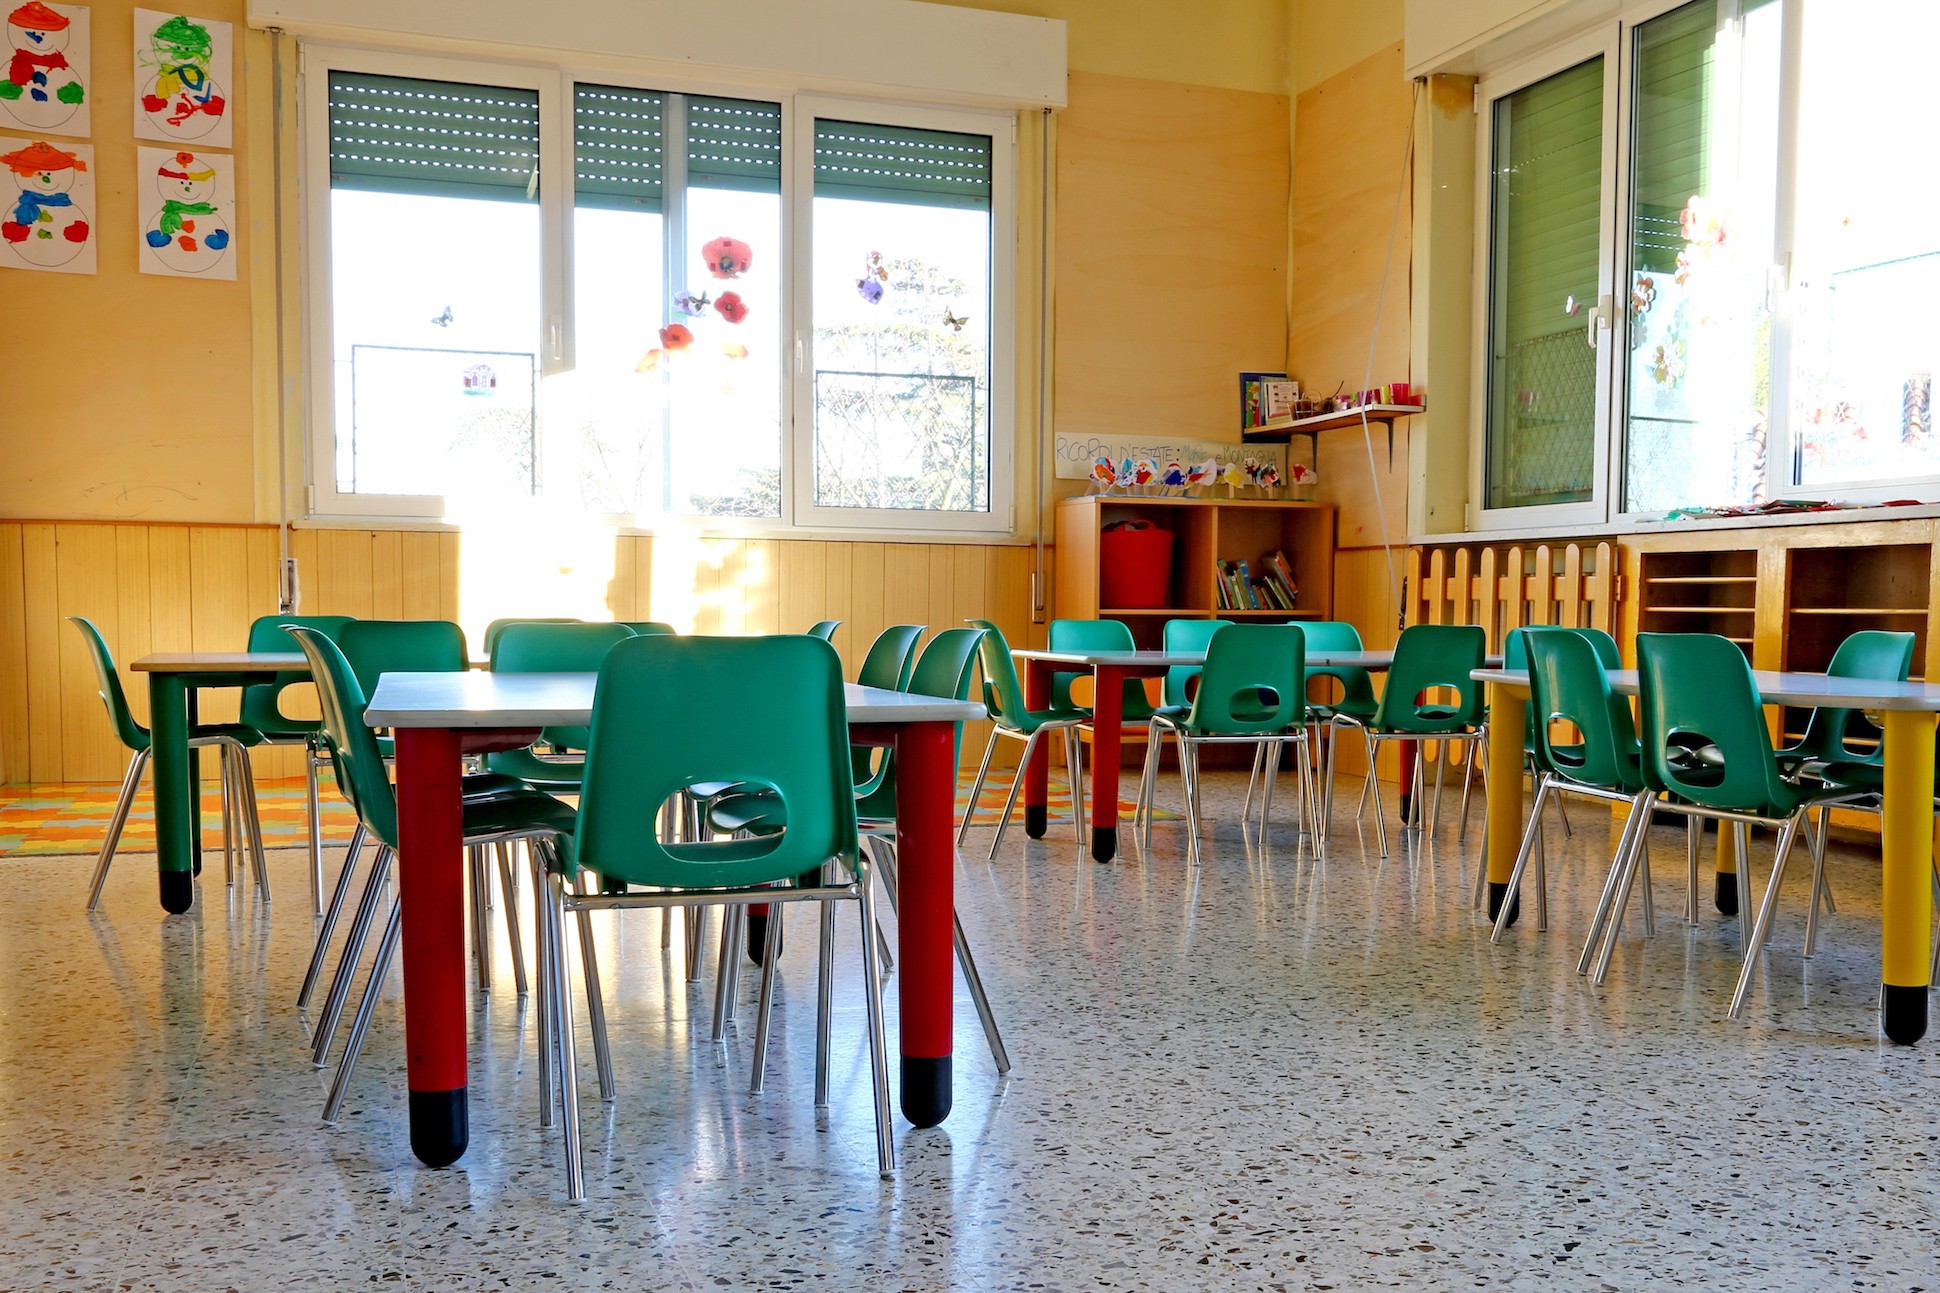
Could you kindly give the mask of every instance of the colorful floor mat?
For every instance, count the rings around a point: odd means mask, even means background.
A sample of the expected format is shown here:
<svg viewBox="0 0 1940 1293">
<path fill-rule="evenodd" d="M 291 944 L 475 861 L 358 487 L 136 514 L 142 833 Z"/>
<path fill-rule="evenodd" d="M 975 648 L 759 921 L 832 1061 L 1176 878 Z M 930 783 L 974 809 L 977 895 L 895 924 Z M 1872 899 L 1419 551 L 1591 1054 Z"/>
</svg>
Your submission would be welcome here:
<svg viewBox="0 0 1940 1293">
<path fill-rule="evenodd" d="M 97 853 L 106 834 L 120 787 L 103 783 L 59 783 L 0 787 L 0 856 L 50 856 Z M 306 830 L 303 782 L 295 778 L 257 782 L 259 811 L 266 847 L 302 847 Z M 121 849 L 135 853 L 155 849 L 153 799 L 145 778 L 123 834 Z M 356 822 L 351 810 L 325 779 L 322 793 L 325 838 L 341 841 L 349 836 Z M 1010 782 L 993 777 L 980 796 L 979 823 L 988 825 L 1002 808 Z M 204 787 L 204 847 L 220 848 L 219 800 L 210 781 Z M 1051 780 L 1049 812 L 1053 820 L 1069 812 L 1069 790 L 1063 782 Z M 965 772 L 958 785 L 957 812 L 961 817 L 973 777 Z M 1133 804 L 1121 799 L 1121 816 L 1130 816 Z M 1176 814 L 1160 810 L 1157 820 L 1176 820 Z M 1022 815 L 1021 801 L 1013 817 Z"/>
</svg>

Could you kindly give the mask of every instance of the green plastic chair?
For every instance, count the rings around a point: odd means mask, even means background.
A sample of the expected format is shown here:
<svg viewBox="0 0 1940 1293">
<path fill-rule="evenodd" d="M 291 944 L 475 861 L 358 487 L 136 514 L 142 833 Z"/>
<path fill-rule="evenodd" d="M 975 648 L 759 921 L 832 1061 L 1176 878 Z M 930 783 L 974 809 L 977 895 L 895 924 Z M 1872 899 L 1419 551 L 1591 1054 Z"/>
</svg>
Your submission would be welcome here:
<svg viewBox="0 0 1940 1293">
<path fill-rule="evenodd" d="M 926 625 L 890 625 L 881 631 L 866 653 L 857 674 L 857 684 L 886 690 L 906 690 L 916 657 L 916 647 Z M 875 751 L 854 748 L 851 752 L 853 779 L 858 786 L 869 786 L 881 774 Z"/>
<path fill-rule="evenodd" d="M 237 722 L 255 730 L 267 745 L 301 745 L 304 749 L 306 819 L 313 911 L 322 912 L 323 864 L 317 771 L 327 763 L 322 750 L 319 720 L 287 717 L 280 708 L 280 696 L 291 686 L 307 686 L 311 680 L 304 671 L 274 674 L 269 681 L 242 689 Z M 313 628 L 334 638 L 355 617 L 273 615 L 256 618 L 249 629 L 246 650 L 252 653 L 293 651 L 296 646 L 283 627 L 290 624 Z"/>
<path fill-rule="evenodd" d="M 1168 619 L 1162 629 L 1162 647 L 1167 652 L 1206 652 L 1214 633 L 1233 622 L 1220 619 Z M 1173 713 L 1184 713 L 1191 704 L 1191 686 L 1204 669 L 1202 665 L 1176 665 L 1169 667 L 1163 677 L 1160 708 Z"/>
<path fill-rule="evenodd" d="M 1309 710 L 1317 722 L 1325 724 L 1337 713 L 1362 722 L 1371 720 L 1379 706 L 1370 673 L 1365 667 L 1321 664 L 1310 664 L 1305 668 L 1308 681 L 1321 678 L 1332 679 L 1340 684 L 1342 695 L 1326 703 L 1309 700 Z M 1302 622 L 1308 654 L 1313 655 L 1329 652 L 1362 652 L 1365 648 L 1357 627 L 1345 621 Z"/>
<path fill-rule="evenodd" d="M 351 666 L 336 643 L 313 629 L 295 628 L 290 631 L 308 658 L 321 701 L 324 734 L 333 752 L 342 789 L 367 833 L 379 844 L 342 962 L 318 1023 L 313 1058 L 320 1066 L 325 1060 L 367 933 L 386 887 L 398 842 L 397 801 L 376 735 L 362 720 L 367 698 Z M 540 844 L 571 833 L 576 821 L 572 808 L 539 791 L 461 798 L 463 841 L 468 847 L 522 839 Z M 335 1123 L 401 936 L 401 906 L 394 900 L 325 1106 L 324 1121 Z M 483 906 L 474 871 L 473 908 Z"/>
<path fill-rule="evenodd" d="M 1300 806 L 1302 823 L 1313 821 L 1313 786 L 1307 750 L 1307 718 L 1304 685 L 1305 634 L 1297 624 L 1231 624 L 1217 630 L 1210 639 L 1196 693 L 1185 715 L 1161 711 L 1150 719 L 1148 738 L 1151 743 L 1139 796 L 1145 844 L 1149 847 L 1151 808 L 1155 797 L 1158 747 L 1168 732 L 1177 739 L 1186 810 L 1189 862 L 1197 866 L 1201 795 L 1199 748 L 1205 744 L 1238 743 L 1270 746 L 1264 794 L 1261 800 L 1260 830 L 1264 836 L 1283 745 L 1299 746 Z"/>
<path fill-rule="evenodd" d="M 637 636 L 625 624 L 570 621 L 529 621 L 505 625 L 490 656 L 493 673 L 593 673 L 616 645 Z M 487 754 L 485 762 L 486 770 L 517 778 L 531 786 L 560 793 L 576 793 L 584 768 L 584 759 L 543 756 L 529 748 Z M 589 733 L 582 726 L 545 727 L 541 738 L 557 749 L 582 750 L 588 749 Z"/>
<path fill-rule="evenodd" d="M 616 645 L 600 666 L 577 828 L 570 847 L 550 856 L 550 880 L 541 893 L 548 967 L 541 987 L 560 1060 L 569 1198 L 584 1198 L 572 1019 L 563 952 L 562 915 L 580 908 L 581 896 L 566 884 L 582 867 L 658 892 L 631 892 L 592 899 L 599 906 L 672 906 L 703 900 L 743 907 L 750 903 L 821 902 L 822 972 L 818 997 L 817 1106 L 827 1105 L 833 900 L 857 902 L 880 1170 L 887 1177 L 895 1167 L 879 972 L 873 923 L 873 878 L 860 853 L 841 664 L 831 644 L 801 634 L 749 638 L 640 637 Z M 762 784 L 783 801 L 788 825 L 778 833 L 686 842 L 662 841 L 655 827 L 659 806 L 702 779 Z M 722 716 L 743 707 L 751 679 L 789 703 L 765 707 L 760 723 L 724 722 Z M 755 1092 L 760 1091 L 768 1043 L 770 986 L 765 982 L 755 1042 Z M 770 920 L 764 976 L 774 973 L 781 921 Z M 717 986 L 717 1004 L 734 989 L 732 969 Z M 596 1044 L 605 1030 L 597 1015 L 593 1021 Z"/>
<path fill-rule="evenodd" d="M 996 625 L 988 620 L 971 620 L 973 626 L 986 631 L 977 646 L 984 679 L 984 702 L 994 724 L 958 831 L 957 844 L 961 848 L 975 815 L 992 758 L 1000 738 L 1021 740 L 1024 747 L 987 857 L 995 859 L 1039 738 L 1050 732 L 1063 733 L 1067 775 L 1071 784 L 1071 817 L 1074 833 L 1083 844 L 1080 785 L 1081 762 L 1077 747 L 1077 727 L 1087 716 L 1083 711 L 1053 708 L 1033 711 L 1026 707 L 1024 689 L 1011 654 L 1011 648 Z"/>
<path fill-rule="evenodd" d="M 1668 810 L 1728 822 L 1779 828 L 1780 834 L 1769 882 L 1754 925 L 1744 944 L 1745 962 L 1728 1014 L 1740 1018 L 1759 955 L 1768 936 L 1778 890 L 1789 855 L 1808 811 L 1818 802 L 1841 796 L 1839 786 L 1810 787 L 1787 780 L 1777 761 L 1749 664 L 1737 645 L 1717 635 L 1640 633 L 1637 639 L 1644 776 L 1652 791 L 1675 796 Z M 1751 876 L 1748 849 L 1739 848 L 1739 876 L 1749 896 Z M 1626 866 L 1616 910 L 1624 910 L 1635 864 Z M 1597 975 L 1599 982 L 1607 968 L 1613 938 L 1600 956 Z M 1705 758 L 1690 759 L 1688 750 L 1705 750 Z"/>
<path fill-rule="evenodd" d="M 836 620 L 822 620 L 817 622 L 806 631 L 808 635 L 818 637 L 826 641 L 832 641 L 834 633 L 840 628 L 842 621 Z"/>
<path fill-rule="evenodd" d="M 678 635 L 678 630 L 668 623 L 656 621 L 627 621 L 622 623 L 637 636 L 666 635 Z"/>
<path fill-rule="evenodd" d="M 1327 722 L 1331 728 L 1354 727 L 1362 732 L 1368 765 L 1356 816 L 1364 813 L 1371 796 L 1374 806 L 1380 855 L 1388 854 L 1375 757 L 1380 741 L 1431 739 L 1479 744 L 1485 711 L 1482 685 L 1469 676 L 1484 663 L 1485 635 L 1481 627 L 1462 625 L 1411 625 L 1398 637 L 1380 703 L 1372 717 L 1363 722 L 1336 707 Z M 1336 735 L 1330 739 L 1323 821 L 1330 821 L 1337 760 Z M 1416 701 L 1419 694 L 1444 689 L 1456 692 L 1453 704 Z"/>
<path fill-rule="evenodd" d="M 483 639 L 483 649 L 488 659 L 495 655 L 499 638 L 506 627 L 515 624 L 568 624 L 584 622 L 576 617 L 501 617 L 488 623 Z"/>
<path fill-rule="evenodd" d="M 1598 648 L 1587 636 L 1567 629 L 1540 629 L 1513 633 L 1530 676 L 1532 718 L 1529 723 L 1537 796 L 1517 854 L 1515 867 L 1499 904 L 1491 941 L 1498 942 L 1512 920 L 1526 867 L 1534 858 L 1537 882 L 1537 929 L 1547 930 L 1546 872 L 1541 840 L 1541 814 L 1545 802 L 1564 793 L 1627 804 L 1629 810 L 1605 881 L 1606 892 L 1634 849 L 1640 850 L 1644 887 L 1644 922 L 1647 936 L 1655 933 L 1646 834 L 1653 796 L 1641 768 L 1641 753 L 1628 700 L 1614 692 Z M 1552 725 L 1561 722 L 1572 724 L 1580 735 L 1576 742 L 1556 741 Z M 1587 969 L 1602 923 L 1593 923 L 1578 969 Z M 1691 891 L 1695 892 L 1694 859 Z M 1505 667 L 1510 654 L 1505 641 Z"/>
<path fill-rule="evenodd" d="M 1048 626 L 1047 647 L 1052 650 L 1081 651 L 1131 651 L 1137 648 L 1130 626 L 1119 620 L 1079 619 L 1052 620 Z M 1122 695 L 1123 719 L 1127 723 L 1148 721 L 1154 710 L 1141 679 L 1129 678 L 1124 680 Z M 1090 669 L 1052 674 L 1052 709 L 1088 711 L 1088 707 L 1077 705 L 1071 698 L 1071 687 L 1079 679 L 1093 676 Z"/>
<path fill-rule="evenodd" d="M 270 896 L 248 750 L 262 739 L 255 729 L 242 723 L 204 723 L 189 728 L 190 748 L 216 747 L 219 757 L 226 881 L 233 886 L 235 854 L 247 849 L 262 900 L 268 903 Z M 97 675 L 98 691 L 118 738 L 131 755 L 92 880 L 86 910 L 95 911 L 151 751 L 151 733 L 134 718 L 109 648 L 96 626 L 85 617 L 71 616 L 66 618 L 80 631 Z"/>
</svg>

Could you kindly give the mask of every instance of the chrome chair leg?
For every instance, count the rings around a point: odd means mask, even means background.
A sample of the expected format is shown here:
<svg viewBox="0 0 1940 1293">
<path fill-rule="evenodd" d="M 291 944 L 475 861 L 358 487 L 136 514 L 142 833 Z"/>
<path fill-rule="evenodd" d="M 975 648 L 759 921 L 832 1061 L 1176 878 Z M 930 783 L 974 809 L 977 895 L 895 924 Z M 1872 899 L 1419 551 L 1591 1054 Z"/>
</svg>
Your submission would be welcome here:
<svg viewBox="0 0 1940 1293">
<path fill-rule="evenodd" d="M 507 928 L 509 949 L 517 997 L 526 997 L 529 989 L 524 959 L 523 942 L 517 893 L 516 872 L 511 859 L 512 844 L 501 840 L 495 849 Z"/>
<path fill-rule="evenodd" d="M 710 907 L 698 904 L 687 904 L 682 907 L 685 921 L 686 945 L 685 951 L 686 965 L 685 981 L 690 984 L 699 982 L 703 946 Z"/>
<path fill-rule="evenodd" d="M 758 997 L 758 1010 L 749 1093 L 756 1096 L 763 1093 L 772 1014 L 775 971 L 781 948 L 781 904 L 776 904 L 771 907 L 771 917 L 767 923 L 761 980 Z M 864 939 L 882 939 L 879 927 L 872 920 L 865 929 Z"/>
<path fill-rule="evenodd" d="M 834 905 L 832 900 L 819 901 L 819 928 L 814 1107 L 819 1110 L 828 1109 L 830 1102 L 829 1090 L 830 1042 L 832 1004 Z"/>
<path fill-rule="evenodd" d="M 1603 928 L 1603 944 L 1596 960 L 1593 982 L 1600 987 L 1606 980 L 1610 961 L 1620 937 L 1621 926 L 1637 874 L 1648 821 L 1648 817 L 1641 817 L 1639 824 L 1630 834 L 1628 854 L 1625 865 L 1621 868 L 1621 882 L 1617 889 L 1614 905 Z"/>
<path fill-rule="evenodd" d="M 1255 743 L 1255 750 L 1245 798 L 1242 809 L 1241 821 L 1243 825 L 1251 821 L 1253 804 L 1259 785 L 1266 753 L 1266 743 Z"/>
<path fill-rule="evenodd" d="M 1010 822 L 1017 798 L 1027 774 L 1030 759 L 1043 732 L 1041 728 L 1028 735 L 1024 742 L 1023 750 L 1020 755 L 1016 773 L 1004 805 L 990 849 L 986 860 L 994 860 Z"/>
<path fill-rule="evenodd" d="M 568 1200 L 581 1203 L 585 1197 L 582 1151 L 578 1118 L 577 1079 L 574 1028 L 566 962 L 563 952 L 563 882 L 554 875 L 546 891 L 551 936 L 548 940 L 548 960 L 547 975 L 554 1001 L 553 1030 L 557 1039 L 561 1112 L 564 1128 L 564 1146 Z"/>
<path fill-rule="evenodd" d="M 1826 888 L 1824 867 L 1830 810 L 1829 806 L 1820 808 L 1818 830 L 1812 834 L 1810 842 L 1813 864 L 1811 895 L 1807 910 L 1803 956 L 1809 959 L 1815 954 L 1818 929 L 1821 893 L 1830 894 Z M 1809 818 L 1806 827 L 1810 830 Z"/>
<path fill-rule="evenodd" d="M 534 888 L 535 970 L 538 980 L 535 1038 L 540 1104 L 539 1126 L 547 1131 L 556 1125 L 556 1074 L 554 1069 L 556 1037 L 553 1021 L 557 1007 L 554 989 L 552 950 L 559 937 L 562 920 L 551 900 L 551 870 L 546 846 L 535 842 L 528 850 L 528 861 Z"/>
<path fill-rule="evenodd" d="M 379 943 L 375 960 L 353 1020 L 323 1112 L 322 1121 L 333 1126 L 338 1120 L 349 1082 L 354 1072 L 384 979 L 397 950 L 401 935 L 401 905 L 394 901 Z"/>
<path fill-rule="evenodd" d="M 741 904 L 723 904 L 723 915 L 718 964 L 714 1012 L 710 1041 L 719 1043 L 724 1040 L 726 1025 L 731 1016 L 731 1007 L 739 961 Z"/>
<path fill-rule="evenodd" d="M 1380 856 L 1384 858 L 1388 856 L 1388 845 L 1385 832 L 1384 813 L 1378 781 L 1377 755 L 1378 745 L 1372 734 L 1364 731 L 1364 740 L 1368 769 L 1364 792 L 1371 792 L 1377 829 L 1377 840 Z"/>
<path fill-rule="evenodd" d="M 1486 724 L 1477 729 L 1477 735 L 1474 741 L 1465 743 L 1465 753 L 1461 805 L 1458 829 L 1458 837 L 1465 839 L 1470 810 L 1472 785 L 1478 748 L 1486 739 Z"/>
<path fill-rule="evenodd" d="M 488 994 L 492 985 L 491 929 L 488 908 L 489 876 L 484 855 L 484 846 L 475 844 L 465 846 L 466 873 L 470 895 L 469 911 L 477 991 Z"/>
<path fill-rule="evenodd" d="M 262 903 L 268 904 L 272 898 L 253 772 L 253 761 L 248 748 L 238 744 L 237 749 L 238 766 L 237 771 L 241 814 L 246 822 L 249 851 L 256 871 L 257 886 Z"/>
<path fill-rule="evenodd" d="M 1769 936 L 1774 910 L 1787 861 L 1806 811 L 1802 809 L 1788 818 L 1781 833 L 1772 870 L 1747 949 L 1745 961 L 1734 992 L 1728 1014 L 1733 1019 L 1741 1018 L 1753 975 L 1757 967 L 1757 958 Z M 1750 896 L 1748 892 L 1741 894 L 1741 902 L 1747 902 Z"/>
<path fill-rule="evenodd" d="M 1635 832 L 1647 829 L 1652 796 L 1647 790 L 1634 797 L 1600 894 L 1576 969 L 1577 975 L 1587 975 L 1590 971 L 1611 915 L 1629 858 Z"/>
<path fill-rule="evenodd" d="M 324 911 L 316 942 L 296 1003 L 299 1010 L 307 1008 L 327 957 L 329 943 L 354 876 L 355 864 L 368 833 L 361 820 L 352 834 L 332 897 Z"/>
<path fill-rule="evenodd" d="M 610 1103 L 615 1099 L 615 1085 L 603 998 L 590 912 L 581 908 L 575 912 L 589 1018 L 589 1026 L 592 1036 L 600 1095 L 603 1102 Z M 587 874 L 583 870 L 575 879 L 576 890 L 586 892 Z M 780 922 L 778 911 L 771 923 L 771 939 L 777 938 Z"/>
<path fill-rule="evenodd" d="M 1752 926 L 1752 875 L 1749 853 L 1750 834 L 1748 824 L 1741 822 L 1731 823 L 1735 833 L 1737 860 L 1737 883 L 1739 894 L 1739 922 L 1741 937 L 1741 948 L 1747 960 L 1751 955 L 1750 933 Z M 1724 828 L 1721 822 L 1720 831 Z"/>
<path fill-rule="evenodd" d="M 307 828 L 313 914 L 323 915 L 323 870 L 319 783 L 317 772 L 320 750 L 317 738 L 313 735 L 305 737 L 303 744 L 303 758 L 305 767 Z"/>
<path fill-rule="evenodd" d="M 1686 912 L 1687 925 L 1694 926 L 1698 925 L 1698 887 L 1699 859 L 1702 837 L 1702 819 L 1695 816 L 1687 816 L 1686 842 L 1687 858 L 1687 889 Z"/>
<path fill-rule="evenodd" d="M 861 900 L 859 904 L 864 965 L 864 983 L 871 1061 L 879 1172 L 885 1179 L 893 1176 L 896 1166 L 888 1083 L 888 1056 L 884 1029 L 880 974 L 871 933 L 874 922 L 874 877 L 865 869 L 859 878 Z"/>
<path fill-rule="evenodd" d="M 141 749 L 131 757 L 93 876 L 86 911 L 96 911 L 115 850 L 123 833 L 145 767 L 150 756 L 150 749 Z"/>
<path fill-rule="evenodd" d="M 1199 864 L 1200 801 L 1198 781 L 1199 771 L 1198 743 L 1181 733 L 1179 738 L 1183 788 L 1184 792 L 1189 865 L 1196 868 Z"/>
<path fill-rule="evenodd" d="M 1272 801 L 1282 755 L 1282 746 L 1279 741 L 1260 743 L 1259 752 L 1256 756 L 1256 764 L 1263 763 L 1264 778 L 1261 795 L 1261 808 L 1258 821 L 1260 838 L 1263 844 L 1266 837 Z"/>
<path fill-rule="evenodd" d="M 347 999 L 353 977 L 388 878 L 392 855 L 389 846 L 381 846 L 376 853 L 364 891 L 318 1020 L 313 1041 L 312 1062 L 317 1069 L 325 1066 L 329 1049 Z"/>
<path fill-rule="evenodd" d="M 963 844 L 978 806 L 989 768 L 999 737 L 998 731 L 993 728 L 977 772 L 958 832 L 956 842 L 959 849 Z"/>
<path fill-rule="evenodd" d="M 1541 837 L 1541 807 L 1553 789 L 1547 776 L 1538 779 L 1535 808 L 1525 829 L 1508 883 L 1504 899 L 1500 907 L 1490 938 L 1491 944 L 1498 943 L 1508 926 L 1509 917 L 1516 904 L 1516 900 L 1528 863 Z"/>
</svg>

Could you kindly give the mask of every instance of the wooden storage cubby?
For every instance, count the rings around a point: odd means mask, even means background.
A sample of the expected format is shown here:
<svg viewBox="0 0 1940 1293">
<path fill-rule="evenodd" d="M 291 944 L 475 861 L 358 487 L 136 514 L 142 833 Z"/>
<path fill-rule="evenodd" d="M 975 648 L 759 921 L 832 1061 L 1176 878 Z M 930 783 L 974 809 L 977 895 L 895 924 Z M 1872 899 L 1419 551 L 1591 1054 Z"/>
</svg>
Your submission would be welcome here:
<svg viewBox="0 0 1940 1293">
<path fill-rule="evenodd" d="M 1331 617 L 1335 519 L 1333 504 L 1259 499 L 1210 499 L 1091 495 L 1063 500 L 1057 509 L 1056 615 L 1061 618 L 1108 618 L 1127 622 L 1141 647 L 1159 647 L 1165 620 L 1176 618 L 1220 618 L 1274 622 Z M 1165 606 L 1153 608 L 1101 606 L 1100 534 L 1107 524 L 1141 518 L 1173 533 L 1172 566 Z M 1245 560 L 1257 575 L 1262 556 L 1277 549 L 1285 554 L 1300 590 L 1295 610 L 1219 610 L 1215 562 Z"/>
<path fill-rule="evenodd" d="M 1751 549 L 1723 549 L 1717 551 L 1641 552 L 1638 586 L 1638 629 L 1645 632 L 1709 632 L 1732 639 L 1751 656 L 1758 600 L 1758 551 Z"/>
</svg>

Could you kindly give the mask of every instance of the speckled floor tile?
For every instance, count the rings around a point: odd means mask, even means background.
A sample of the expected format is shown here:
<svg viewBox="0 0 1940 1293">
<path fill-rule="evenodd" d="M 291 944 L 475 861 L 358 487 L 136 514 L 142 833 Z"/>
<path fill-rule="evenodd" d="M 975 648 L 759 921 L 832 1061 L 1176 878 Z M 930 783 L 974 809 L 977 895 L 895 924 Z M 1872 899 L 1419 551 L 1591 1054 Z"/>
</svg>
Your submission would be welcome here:
<svg viewBox="0 0 1940 1293">
<path fill-rule="evenodd" d="M 1210 780 L 1212 832 L 1194 871 L 1177 823 L 1112 867 L 1087 862 L 1062 824 L 1043 843 L 1012 836 L 987 864 L 988 829 L 973 830 L 958 875 L 959 904 L 1017 1067 L 999 1081 L 966 996 L 958 992 L 955 1111 L 941 1129 L 898 1128 L 899 1177 L 876 1179 L 852 919 L 839 924 L 833 1110 L 813 1111 L 813 922 L 797 916 L 781 966 L 766 1093 L 749 1096 L 755 974 L 743 975 L 741 1016 L 725 1045 L 708 1043 L 713 974 L 687 986 L 651 912 L 596 920 L 620 1082 L 616 1103 L 600 1105 L 582 1043 L 589 1204 L 564 1203 L 558 1134 L 538 1128 L 532 1011 L 513 994 L 501 929 L 496 982 L 473 1009 L 472 1150 L 456 1169 L 424 1170 L 407 1149 L 399 994 L 390 984 L 340 1125 L 318 1121 L 329 1075 L 309 1066 L 306 1019 L 291 1007 L 313 935 L 298 852 L 276 853 L 274 912 L 206 883 L 194 913 L 165 920 L 153 902 L 152 858 L 124 856 L 98 916 L 81 912 L 90 859 L 10 860 L 11 900 L 0 912 L 0 1290 L 490 1288 L 1015 1290 L 1493 1288 L 1940 1289 L 1940 1037 L 1906 1049 L 1877 1040 L 1878 863 L 1858 847 L 1835 848 L 1831 872 L 1840 904 L 1810 962 L 1800 956 L 1806 873 L 1796 873 L 1744 1023 L 1723 1014 L 1737 966 L 1738 924 L 1704 902 L 1699 926 L 1684 926 L 1682 832 L 1656 831 L 1658 934 L 1646 942 L 1634 914 L 1603 989 L 1576 977 L 1573 964 L 1615 833 L 1585 807 L 1570 841 L 1552 831 L 1548 932 L 1526 916 L 1497 947 L 1469 905 L 1479 836 L 1406 837 L 1385 860 L 1342 810 L 1326 862 L 1298 848 L 1286 794 L 1264 844 L 1237 830 L 1238 776 Z"/>
</svg>

